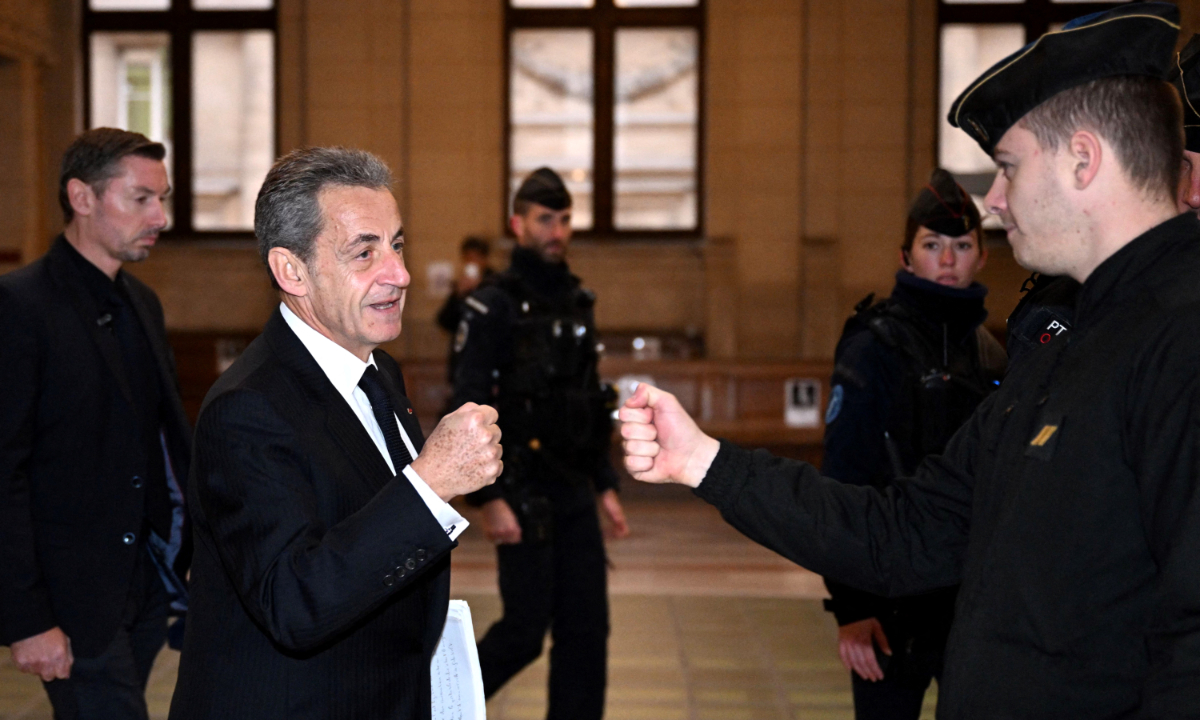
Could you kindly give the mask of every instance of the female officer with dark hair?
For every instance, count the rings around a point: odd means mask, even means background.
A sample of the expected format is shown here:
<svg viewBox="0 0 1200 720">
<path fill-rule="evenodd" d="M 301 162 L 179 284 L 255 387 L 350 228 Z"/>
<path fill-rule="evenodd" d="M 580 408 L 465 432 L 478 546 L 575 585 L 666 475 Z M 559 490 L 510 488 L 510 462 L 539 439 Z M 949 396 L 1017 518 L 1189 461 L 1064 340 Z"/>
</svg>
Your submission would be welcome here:
<svg viewBox="0 0 1200 720">
<path fill-rule="evenodd" d="M 980 214 L 969 196 L 945 170 L 937 169 L 910 208 L 895 286 L 889 298 L 873 304 L 873 295 L 863 300 L 847 323 L 837 347 L 831 397 L 827 412 L 822 474 L 844 482 L 885 488 L 893 479 L 910 474 L 925 455 L 940 453 L 949 439 L 999 381 L 1006 363 L 1003 349 L 982 326 L 987 289 L 973 280 L 986 262 L 987 252 L 981 245 Z M 943 652 L 952 618 L 956 588 L 947 588 L 923 596 L 890 600 L 827 580 L 832 599 L 825 604 L 839 623 L 839 652 L 844 665 L 851 671 L 857 720 L 918 718 L 930 679 L 940 676 Z"/>
</svg>

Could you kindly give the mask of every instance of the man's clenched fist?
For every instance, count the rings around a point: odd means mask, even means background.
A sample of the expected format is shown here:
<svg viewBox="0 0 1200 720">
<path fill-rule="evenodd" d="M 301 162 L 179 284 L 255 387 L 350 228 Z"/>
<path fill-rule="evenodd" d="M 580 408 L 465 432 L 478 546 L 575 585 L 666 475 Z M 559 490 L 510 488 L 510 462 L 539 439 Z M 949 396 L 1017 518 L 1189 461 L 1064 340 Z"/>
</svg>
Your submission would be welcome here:
<svg viewBox="0 0 1200 720">
<path fill-rule="evenodd" d="M 426 442 L 420 454 L 412 463 L 412 468 L 437 495 L 445 501 L 469 493 L 494 482 L 503 469 L 500 441 L 501 432 L 496 423 L 499 414 L 492 407 L 467 403 L 441 420 Z"/>
</svg>

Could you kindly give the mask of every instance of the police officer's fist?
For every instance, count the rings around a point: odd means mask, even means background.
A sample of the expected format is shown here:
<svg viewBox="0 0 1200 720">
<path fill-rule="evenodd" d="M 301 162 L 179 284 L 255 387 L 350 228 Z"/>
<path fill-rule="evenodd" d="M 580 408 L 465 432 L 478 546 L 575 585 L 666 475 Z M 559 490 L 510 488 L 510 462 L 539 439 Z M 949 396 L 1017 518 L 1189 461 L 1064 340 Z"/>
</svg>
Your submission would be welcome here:
<svg viewBox="0 0 1200 720">
<path fill-rule="evenodd" d="M 439 497 L 446 501 L 456 496 L 466 494 L 493 483 L 502 471 L 500 430 L 496 423 L 499 414 L 492 407 L 466 403 L 456 411 L 444 417 L 431 434 L 418 457 L 412 463 L 412 468 Z"/>
</svg>

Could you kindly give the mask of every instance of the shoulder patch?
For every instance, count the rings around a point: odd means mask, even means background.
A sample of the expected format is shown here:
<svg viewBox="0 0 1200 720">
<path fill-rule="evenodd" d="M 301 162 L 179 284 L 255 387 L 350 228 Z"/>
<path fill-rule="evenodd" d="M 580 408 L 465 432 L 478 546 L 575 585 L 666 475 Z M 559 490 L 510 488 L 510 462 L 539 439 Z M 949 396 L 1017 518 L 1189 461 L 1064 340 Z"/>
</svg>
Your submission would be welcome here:
<svg viewBox="0 0 1200 720">
<path fill-rule="evenodd" d="M 828 425 L 835 421 L 840 413 L 844 397 L 844 387 L 840 384 L 836 384 L 831 390 L 830 397 L 825 416 L 825 424 Z"/>
<path fill-rule="evenodd" d="M 485 315 L 489 313 L 489 307 L 473 296 L 468 296 L 464 302 L 467 305 L 481 314 Z"/>
</svg>

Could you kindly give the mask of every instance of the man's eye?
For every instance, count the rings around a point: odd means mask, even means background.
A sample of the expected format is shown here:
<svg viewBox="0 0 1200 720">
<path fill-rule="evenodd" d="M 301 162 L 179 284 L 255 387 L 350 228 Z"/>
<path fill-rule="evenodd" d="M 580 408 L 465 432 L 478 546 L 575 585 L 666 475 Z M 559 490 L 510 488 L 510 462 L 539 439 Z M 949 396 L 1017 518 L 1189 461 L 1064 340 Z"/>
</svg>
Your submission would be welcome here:
<svg viewBox="0 0 1200 720">
<path fill-rule="evenodd" d="M 359 259 L 368 259 L 370 255 L 370 250 L 364 250 L 356 256 Z"/>
<path fill-rule="evenodd" d="M 403 251 L 404 245 L 402 242 L 396 242 L 392 244 L 392 248 L 395 252 L 400 253 Z"/>
</svg>

